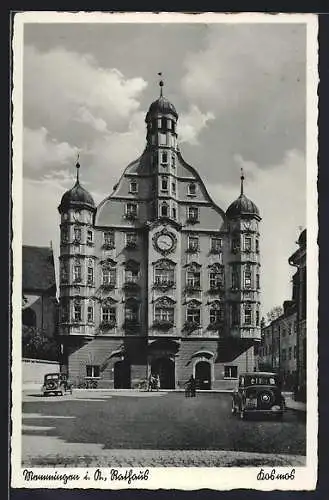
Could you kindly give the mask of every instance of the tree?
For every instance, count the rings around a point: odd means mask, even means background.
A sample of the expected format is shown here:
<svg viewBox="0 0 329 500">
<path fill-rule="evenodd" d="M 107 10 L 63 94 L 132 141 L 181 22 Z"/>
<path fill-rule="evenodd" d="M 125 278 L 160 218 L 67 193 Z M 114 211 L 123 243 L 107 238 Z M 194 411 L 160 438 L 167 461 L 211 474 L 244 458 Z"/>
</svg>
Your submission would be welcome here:
<svg viewBox="0 0 329 500">
<path fill-rule="evenodd" d="M 267 321 L 270 323 L 282 315 L 284 311 L 282 306 L 274 306 L 267 314 Z"/>
<path fill-rule="evenodd" d="M 58 344 L 54 339 L 47 337 L 43 331 L 35 327 L 23 325 L 22 330 L 22 356 L 27 358 L 38 359 L 42 359 L 56 361 L 58 360 Z"/>
</svg>

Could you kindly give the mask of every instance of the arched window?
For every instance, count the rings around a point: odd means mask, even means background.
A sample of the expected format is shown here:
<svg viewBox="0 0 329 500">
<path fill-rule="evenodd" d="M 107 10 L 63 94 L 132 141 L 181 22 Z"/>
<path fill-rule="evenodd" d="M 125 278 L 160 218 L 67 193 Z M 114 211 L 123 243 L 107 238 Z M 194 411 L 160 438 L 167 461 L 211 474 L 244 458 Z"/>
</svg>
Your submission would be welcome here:
<svg viewBox="0 0 329 500">
<path fill-rule="evenodd" d="M 126 284 L 131 283 L 135 283 L 137 282 L 139 278 L 140 264 L 136 261 L 132 260 L 130 260 L 125 263 L 125 282 Z"/>
<path fill-rule="evenodd" d="M 168 297 L 162 297 L 156 301 L 154 307 L 154 322 L 158 323 L 161 322 L 165 322 L 173 324 L 174 322 L 174 304 L 175 304 L 174 300 Z"/>
<path fill-rule="evenodd" d="M 193 182 L 188 185 L 188 194 L 193 196 L 196 195 L 196 183 Z"/>
<path fill-rule="evenodd" d="M 187 269 L 186 274 L 186 288 L 188 289 L 195 290 L 199 290 L 201 285 L 201 267 L 199 264 L 195 263 L 191 263 Z"/>
<path fill-rule="evenodd" d="M 209 278 L 209 280 L 210 290 L 216 290 L 222 288 L 224 284 L 224 265 L 215 264 L 210 267 Z"/>
<path fill-rule="evenodd" d="M 90 301 L 88 302 L 87 311 L 87 322 L 89 323 L 93 323 L 94 321 L 94 305 L 92 301 Z"/>
<path fill-rule="evenodd" d="M 223 322 L 224 318 L 224 304 L 219 301 L 214 301 L 210 304 L 209 309 L 209 315 L 210 325 L 213 325 L 218 324 Z"/>
<path fill-rule="evenodd" d="M 79 261 L 75 261 L 74 263 L 73 270 L 73 282 L 76 283 L 81 283 L 82 279 L 81 269 L 81 265 Z"/>
<path fill-rule="evenodd" d="M 244 306 L 244 324 L 247 325 L 251 325 L 252 321 L 252 307 L 250 303 L 246 303 Z"/>
<path fill-rule="evenodd" d="M 196 325 L 200 325 L 201 323 L 201 306 L 200 302 L 195 300 L 191 300 L 188 304 L 187 306 L 186 313 L 186 319 L 187 323 L 195 324 Z"/>
<path fill-rule="evenodd" d="M 173 286 L 175 281 L 175 264 L 167 259 L 166 260 L 162 260 L 155 264 L 154 269 L 154 283 L 155 287 L 161 286 L 167 286 L 165 287 Z"/>
<path fill-rule="evenodd" d="M 93 285 L 94 283 L 94 263 L 92 259 L 90 259 L 88 260 L 87 273 L 87 284 L 89 285 Z"/>
<path fill-rule="evenodd" d="M 73 305 L 73 318 L 74 322 L 81 322 L 82 320 L 82 308 L 81 301 L 76 299 Z"/>
</svg>

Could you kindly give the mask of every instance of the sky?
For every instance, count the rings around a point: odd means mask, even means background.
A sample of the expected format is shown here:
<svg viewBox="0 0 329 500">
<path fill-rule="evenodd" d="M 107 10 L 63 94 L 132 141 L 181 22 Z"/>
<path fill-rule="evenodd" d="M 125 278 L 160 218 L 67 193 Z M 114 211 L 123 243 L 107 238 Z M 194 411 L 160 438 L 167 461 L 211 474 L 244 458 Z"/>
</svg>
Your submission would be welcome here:
<svg viewBox="0 0 329 500">
<path fill-rule="evenodd" d="M 214 201 L 225 210 L 240 193 L 240 168 L 245 172 L 245 194 L 255 202 L 261 212 L 262 304 L 263 314 L 291 297 L 291 277 L 294 270 L 288 265 L 288 258 L 297 248 L 296 241 L 306 222 L 305 102 L 306 90 L 306 29 L 304 24 L 136 24 L 78 24 L 28 24 L 24 25 L 23 86 L 23 244 L 48 246 L 52 240 L 56 264 L 59 252 L 59 215 L 57 210 L 62 194 L 75 183 L 75 160 L 80 152 L 80 181 L 92 194 L 97 203 L 109 194 L 125 167 L 143 152 L 146 137 L 145 116 L 150 103 L 159 96 L 158 71 L 163 73 L 165 95 L 175 106 L 179 115 L 178 128 L 180 148 L 184 159 L 197 169 Z"/>
</svg>

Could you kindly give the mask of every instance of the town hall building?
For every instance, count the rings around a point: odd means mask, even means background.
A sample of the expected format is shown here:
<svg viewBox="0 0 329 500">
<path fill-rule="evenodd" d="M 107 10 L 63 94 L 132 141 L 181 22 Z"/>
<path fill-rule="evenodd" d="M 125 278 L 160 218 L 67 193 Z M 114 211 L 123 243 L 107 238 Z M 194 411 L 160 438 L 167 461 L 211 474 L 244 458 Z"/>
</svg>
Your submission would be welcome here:
<svg viewBox="0 0 329 500">
<path fill-rule="evenodd" d="M 259 223 L 261 219 L 258 207 L 244 195 L 244 178 L 242 173 L 240 194 L 226 212 L 213 202 L 198 172 L 183 159 L 178 145 L 177 128 L 178 115 L 174 106 L 163 95 L 163 82 L 160 82 L 160 97 L 151 104 L 146 116 L 146 146 L 140 157 L 126 167 L 111 194 L 96 207 L 92 195 L 81 186 L 78 164 L 76 184 L 63 195 L 58 209 L 60 214 L 60 316 L 59 333 L 62 369 L 68 371 L 70 378 L 78 384 L 87 380 L 97 380 L 98 387 L 135 388 L 152 373 L 160 376 L 161 389 L 181 388 L 193 373 L 202 389 L 231 387 L 240 371 L 255 371 L 254 345 L 261 339 L 260 318 L 260 264 Z"/>
</svg>

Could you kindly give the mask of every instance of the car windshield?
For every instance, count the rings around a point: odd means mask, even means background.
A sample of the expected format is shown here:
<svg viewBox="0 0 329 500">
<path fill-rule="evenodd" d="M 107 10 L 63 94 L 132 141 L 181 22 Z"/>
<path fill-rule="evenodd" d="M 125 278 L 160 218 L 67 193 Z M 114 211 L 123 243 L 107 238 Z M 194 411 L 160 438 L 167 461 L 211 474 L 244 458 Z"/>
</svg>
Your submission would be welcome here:
<svg viewBox="0 0 329 500">
<path fill-rule="evenodd" d="M 250 377 L 246 377 L 245 384 L 246 385 L 277 385 L 277 382 L 275 378 L 274 377 L 266 376 L 252 376 Z"/>
<path fill-rule="evenodd" d="M 59 375 L 57 374 L 48 374 L 50 375 L 46 375 L 45 378 L 47 380 L 57 380 L 59 379 Z"/>
</svg>

